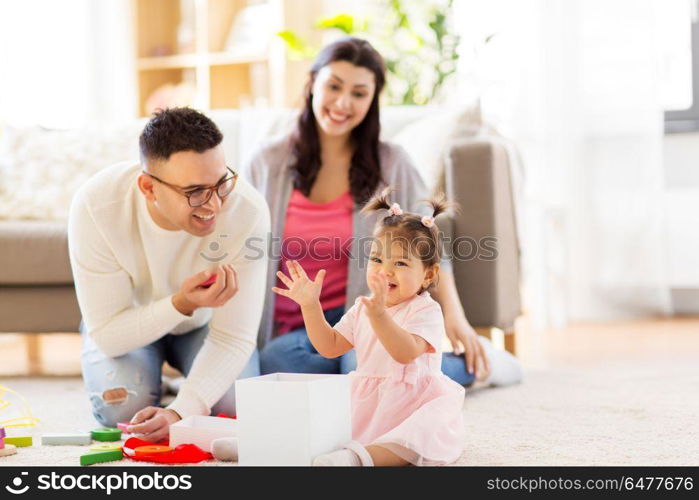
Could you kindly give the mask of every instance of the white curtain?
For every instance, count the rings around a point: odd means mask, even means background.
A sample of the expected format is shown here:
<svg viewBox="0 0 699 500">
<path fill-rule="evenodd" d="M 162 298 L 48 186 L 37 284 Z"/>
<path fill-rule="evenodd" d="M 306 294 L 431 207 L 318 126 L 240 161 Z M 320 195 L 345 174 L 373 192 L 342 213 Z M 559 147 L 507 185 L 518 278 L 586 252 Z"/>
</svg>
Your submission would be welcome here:
<svg viewBox="0 0 699 500">
<path fill-rule="evenodd" d="M 500 127 L 504 134 L 514 139 L 522 153 L 526 181 L 523 187 L 521 224 L 525 279 L 525 306 L 538 326 L 559 326 L 571 320 L 616 320 L 669 314 L 670 302 L 663 250 L 664 235 L 662 142 L 663 118 L 659 87 L 660 0 L 498 0 L 457 2 L 457 17 L 464 39 L 463 85 L 477 87 L 486 119 Z M 495 34 L 486 45 L 482 41 Z"/>
</svg>

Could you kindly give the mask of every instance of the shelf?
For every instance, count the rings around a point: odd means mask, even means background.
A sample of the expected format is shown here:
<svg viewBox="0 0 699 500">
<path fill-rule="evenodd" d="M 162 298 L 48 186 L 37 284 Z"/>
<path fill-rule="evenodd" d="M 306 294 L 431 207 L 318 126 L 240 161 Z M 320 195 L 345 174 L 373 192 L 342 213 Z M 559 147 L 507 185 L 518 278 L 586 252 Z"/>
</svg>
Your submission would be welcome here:
<svg viewBox="0 0 699 500">
<path fill-rule="evenodd" d="M 212 109 L 235 108 L 251 104 L 252 100 L 252 89 L 250 69 L 250 65 L 242 64 L 228 64 L 226 65 L 215 65 L 210 68 L 210 86 L 209 90 L 210 94 L 210 105 Z"/>
<path fill-rule="evenodd" d="M 270 105 L 281 106 L 289 102 L 295 103 L 307 77 L 308 62 L 288 62 L 282 43 L 272 34 L 284 28 L 293 30 L 313 44 L 320 44 L 320 34 L 313 29 L 311 20 L 322 12 L 323 0 L 267 0 L 273 24 L 260 23 L 264 30 L 270 30 L 270 43 L 267 51 L 254 52 L 256 45 L 244 43 L 245 36 L 229 50 L 229 39 L 237 19 L 242 20 L 238 30 L 245 35 L 245 26 L 255 28 L 255 16 L 247 8 L 262 2 L 262 0 L 131 0 L 133 13 L 134 51 L 134 62 L 138 92 L 137 112 L 141 116 L 149 116 L 154 106 L 191 105 L 201 109 L 212 109 Z"/>
<path fill-rule="evenodd" d="M 265 63 L 269 61 L 266 55 L 240 55 L 224 52 L 218 52 L 216 53 L 210 53 L 206 55 L 206 64 L 210 66 L 230 65 L 237 64 L 244 64 Z"/>
<path fill-rule="evenodd" d="M 200 55 L 194 54 L 184 54 L 180 55 L 164 56 L 157 57 L 139 58 L 137 62 L 137 66 L 139 70 L 152 70 L 167 69 L 190 68 L 194 68 L 201 59 Z"/>
<path fill-rule="evenodd" d="M 155 71 L 145 71 L 139 72 L 137 77 L 139 92 L 139 116 L 149 116 L 153 110 L 147 107 L 148 100 L 156 89 L 168 84 L 177 85 L 183 82 L 191 82 L 195 80 L 194 68 L 171 68 L 169 69 L 162 69 Z"/>
</svg>

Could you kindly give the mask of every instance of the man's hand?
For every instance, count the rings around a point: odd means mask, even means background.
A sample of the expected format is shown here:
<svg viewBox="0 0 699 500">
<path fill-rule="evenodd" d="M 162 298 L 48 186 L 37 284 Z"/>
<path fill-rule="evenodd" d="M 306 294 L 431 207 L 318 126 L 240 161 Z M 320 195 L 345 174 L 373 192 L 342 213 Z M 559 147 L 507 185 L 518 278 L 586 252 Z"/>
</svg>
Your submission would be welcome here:
<svg viewBox="0 0 699 500">
<path fill-rule="evenodd" d="M 202 286 L 212 275 L 211 271 L 203 271 L 192 276 L 186 279 L 177 293 L 173 295 L 172 302 L 175 308 L 184 315 L 191 315 L 197 309 L 203 307 L 221 307 L 230 299 L 235 295 L 238 290 L 238 278 L 235 269 L 230 265 L 226 264 L 218 267 L 216 271 L 217 278 L 215 283 L 207 287 Z"/>
<path fill-rule="evenodd" d="M 469 325 L 467 321 L 462 321 L 446 319 L 445 324 L 446 333 L 453 347 L 454 354 L 464 354 L 467 369 L 469 373 L 475 374 L 476 378 L 480 380 L 487 377 L 490 369 L 484 349 L 478 340 L 478 336 L 474 329 Z"/>
<path fill-rule="evenodd" d="M 277 294 L 290 298 L 302 307 L 306 307 L 318 303 L 326 270 L 320 270 L 317 274 L 314 281 L 311 281 L 300 264 L 295 261 L 287 261 L 287 267 L 290 277 L 287 277 L 283 272 L 279 271 L 275 274 L 287 287 L 287 289 L 281 289 L 273 286 L 272 291 Z"/>
<path fill-rule="evenodd" d="M 131 420 L 127 428 L 127 432 L 138 435 L 140 439 L 156 443 L 169 437 L 169 429 L 170 425 L 180 420 L 180 416 L 173 410 L 150 406 L 140 410 Z"/>
<path fill-rule="evenodd" d="M 370 297 L 361 297 L 361 302 L 367 309 L 367 314 L 369 317 L 378 318 L 385 312 L 388 292 L 388 281 L 385 275 L 379 273 L 370 276 L 368 282 L 369 288 L 372 293 Z"/>
</svg>

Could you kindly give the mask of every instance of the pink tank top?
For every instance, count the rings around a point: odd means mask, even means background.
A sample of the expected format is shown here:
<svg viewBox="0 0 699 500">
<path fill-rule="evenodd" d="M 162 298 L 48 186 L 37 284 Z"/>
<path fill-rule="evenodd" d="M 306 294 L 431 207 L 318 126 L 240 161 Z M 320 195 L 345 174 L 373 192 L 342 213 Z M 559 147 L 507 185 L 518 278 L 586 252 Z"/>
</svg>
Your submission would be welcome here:
<svg viewBox="0 0 699 500">
<path fill-rule="evenodd" d="M 309 200 L 298 190 L 294 188 L 288 204 L 281 249 L 280 269 L 288 276 L 287 260 L 297 260 L 305 270 L 309 278 L 313 280 L 319 270 L 326 269 L 326 275 L 320 298 L 323 311 L 345 305 L 348 275 L 349 251 L 353 234 L 352 219 L 354 203 L 349 192 L 327 203 L 314 203 Z M 276 333 L 282 334 L 303 326 L 303 318 L 299 306 L 289 298 L 275 294 L 274 320 Z M 285 289 L 287 287 L 277 278 L 277 287 Z"/>
</svg>

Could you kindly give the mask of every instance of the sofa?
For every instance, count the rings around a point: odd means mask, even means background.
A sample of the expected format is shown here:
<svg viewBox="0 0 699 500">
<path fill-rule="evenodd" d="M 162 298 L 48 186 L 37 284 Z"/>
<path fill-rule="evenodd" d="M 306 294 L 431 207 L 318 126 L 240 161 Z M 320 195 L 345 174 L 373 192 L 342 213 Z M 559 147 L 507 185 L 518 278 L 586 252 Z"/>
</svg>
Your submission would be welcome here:
<svg viewBox="0 0 699 500">
<path fill-rule="evenodd" d="M 67 250 L 66 218 L 71 196 L 80 184 L 101 168 L 117 161 L 137 159 L 137 138 L 145 120 L 141 119 L 125 124 L 98 125 L 70 131 L 45 130 L 37 128 L 3 130 L 0 150 L 0 259 L 0 332 L 76 332 L 80 321 Z M 382 138 L 402 145 L 410 154 L 431 190 L 444 190 L 450 199 L 460 204 L 462 211 L 441 225 L 461 247 L 453 264 L 457 286 L 467 316 L 473 325 L 485 332 L 494 327 L 504 330 L 507 348 L 514 352 L 514 321 L 520 313 L 520 263 L 515 211 L 514 158 L 512 145 L 482 123 L 472 109 L 454 110 L 429 107 L 395 107 L 382 109 Z M 291 127 L 295 116 L 294 110 L 219 110 L 209 113 L 224 133 L 224 147 L 228 161 L 241 166 L 260 142 Z"/>
</svg>

